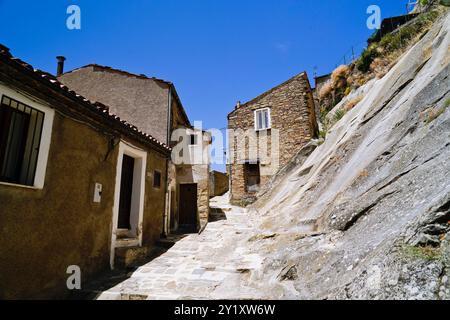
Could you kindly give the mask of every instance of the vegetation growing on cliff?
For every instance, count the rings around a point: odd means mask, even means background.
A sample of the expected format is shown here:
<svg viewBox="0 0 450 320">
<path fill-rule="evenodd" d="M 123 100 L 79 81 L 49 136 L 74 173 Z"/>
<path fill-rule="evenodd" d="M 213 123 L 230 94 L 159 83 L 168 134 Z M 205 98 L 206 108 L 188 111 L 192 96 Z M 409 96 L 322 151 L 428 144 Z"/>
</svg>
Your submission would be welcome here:
<svg viewBox="0 0 450 320">
<path fill-rule="evenodd" d="M 423 32 L 426 32 L 438 16 L 438 10 L 431 10 L 431 11 L 423 13 L 411 22 L 403 26 L 396 31 L 386 35 L 379 41 L 381 42 L 371 44 L 368 48 L 364 50 L 360 58 L 356 62 L 356 68 L 362 72 L 367 72 L 374 71 L 374 67 L 373 63 L 379 56 L 390 62 L 388 65 L 396 60 L 404 51 L 411 44 L 411 40 L 416 40 L 416 36 L 421 36 Z"/>
<path fill-rule="evenodd" d="M 415 43 L 428 32 L 433 23 L 442 12 L 442 8 L 436 6 L 429 11 L 421 14 L 415 19 L 401 27 L 395 32 L 385 35 L 379 42 L 370 44 L 362 53 L 360 57 L 349 65 L 341 65 L 334 70 L 329 81 L 322 87 L 319 93 L 320 107 L 320 120 L 325 127 L 331 127 L 326 122 L 325 118 L 329 111 L 335 107 L 342 99 L 374 77 L 381 78 L 386 74 L 404 53 Z M 344 113 L 354 107 L 363 97 L 357 97 L 346 104 Z M 334 119 L 344 114 L 340 113 Z"/>
</svg>

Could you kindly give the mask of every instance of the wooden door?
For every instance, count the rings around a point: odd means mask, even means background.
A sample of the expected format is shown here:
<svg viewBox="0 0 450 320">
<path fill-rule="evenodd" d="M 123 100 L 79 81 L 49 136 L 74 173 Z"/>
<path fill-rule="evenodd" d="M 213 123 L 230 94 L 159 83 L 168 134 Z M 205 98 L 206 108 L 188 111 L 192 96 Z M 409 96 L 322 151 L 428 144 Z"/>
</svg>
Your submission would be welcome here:
<svg viewBox="0 0 450 320">
<path fill-rule="evenodd" d="M 190 227 L 195 229 L 197 225 L 197 184 L 181 184 L 180 187 L 179 215 L 179 222 L 180 226 L 186 227 Z"/>
<path fill-rule="evenodd" d="M 120 229 L 131 229 L 130 221 L 132 197 L 133 179 L 134 165 L 135 159 L 127 155 L 123 155 L 122 171 L 121 175 L 120 198 L 119 204 L 118 227 Z"/>
</svg>

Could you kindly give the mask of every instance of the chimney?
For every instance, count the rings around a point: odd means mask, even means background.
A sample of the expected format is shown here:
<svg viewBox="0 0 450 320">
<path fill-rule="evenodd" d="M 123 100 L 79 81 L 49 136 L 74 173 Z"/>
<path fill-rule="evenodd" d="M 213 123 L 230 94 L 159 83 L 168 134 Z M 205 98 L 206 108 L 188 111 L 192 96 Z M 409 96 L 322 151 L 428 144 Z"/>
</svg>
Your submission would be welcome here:
<svg viewBox="0 0 450 320">
<path fill-rule="evenodd" d="M 7 57 L 11 58 L 12 56 L 10 52 L 10 49 L 7 47 L 1 44 L 0 45 L 0 53 L 7 56 Z"/>
<path fill-rule="evenodd" d="M 56 58 L 58 62 L 57 67 L 57 76 L 59 76 L 63 74 L 64 72 L 64 61 L 67 59 L 63 56 L 57 56 Z"/>
<path fill-rule="evenodd" d="M 9 53 L 10 49 L 7 47 L 1 44 L 0 45 L 0 51 L 2 51 L 8 53 Z"/>
<path fill-rule="evenodd" d="M 241 101 L 237 101 L 235 109 L 236 109 L 240 108 L 241 104 Z"/>
</svg>

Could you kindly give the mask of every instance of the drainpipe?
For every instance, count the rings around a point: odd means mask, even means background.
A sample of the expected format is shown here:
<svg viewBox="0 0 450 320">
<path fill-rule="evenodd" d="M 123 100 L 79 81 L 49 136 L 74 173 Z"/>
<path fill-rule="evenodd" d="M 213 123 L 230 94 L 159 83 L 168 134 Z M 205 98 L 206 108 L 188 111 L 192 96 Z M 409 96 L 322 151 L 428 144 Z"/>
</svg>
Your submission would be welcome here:
<svg viewBox="0 0 450 320">
<path fill-rule="evenodd" d="M 171 203 L 169 203 L 170 198 L 169 193 L 170 193 L 169 184 L 169 171 L 170 159 L 166 159 L 166 173 L 165 196 L 165 210 L 163 219 L 163 223 L 162 238 L 166 238 L 168 233 L 170 233 L 169 216 L 170 215 Z M 168 96 L 167 120 L 167 133 L 166 142 L 167 146 L 170 146 L 171 124 L 172 115 L 171 117 L 172 94 L 172 85 L 169 85 Z"/>
</svg>

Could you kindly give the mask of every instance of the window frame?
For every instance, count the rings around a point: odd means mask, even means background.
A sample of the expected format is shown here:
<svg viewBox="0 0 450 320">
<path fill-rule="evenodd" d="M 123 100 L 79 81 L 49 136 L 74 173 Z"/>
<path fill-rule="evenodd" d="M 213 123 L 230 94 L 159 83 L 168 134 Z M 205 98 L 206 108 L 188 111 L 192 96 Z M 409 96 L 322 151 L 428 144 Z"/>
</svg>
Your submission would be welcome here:
<svg viewBox="0 0 450 320">
<path fill-rule="evenodd" d="M 199 142 L 199 137 L 197 133 L 192 133 L 190 134 L 189 135 L 189 146 L 198 146 Z"/>
<path fill-rule="evenodd" d="M 264 107 L 266 108 L 262 108 L 254 110 L 254 127 L 255 131 L 259 131 L 270 130 L 272 126 L 271 119 L 271 108 L 269 107 Z M 264 128 L 258 128 L 258 113 L 264 112 L 262 111 L 267 111 L 267 120 L 268 126 Z"/>
<path fill-rule="evenodd" d="M 116 165 L 116 172 L 114 192 L 114 204 L 112 210 L 112 231 L 110 251 L 110 263 L 111 269 L 114 269 L 115 248 L 134 246 L 142 246 L 143 236 L 142 225 L 144 213 L 144 203 L 146 188 L 146 183 L 147 153 L 146 151 L 123 140 L 120 140 L 118 148 L 118 155 Z M 131 230 L 127 231 L 127 235 L 129 239 L 124 240 L 117 237 L 123 229 L 118 228 L 119 209 L 122 169 L 124 154 L 135 159 L 133 178 L 132 199 L 132 211 L 130 216 Z"/>
<path fill-rule="evenodd" d="M 45 179 L 51 141 L 52 129 L 55 112 L 48 104 L 36 98 L 31 97 L 28 93 L 13 89 L 3 84 L 0 84 L 0 104 L 4 96 L 13 100 L 17 101 L 38 111 L 43 113 L 43 117 L 44 117 L 41 130 L 41 136 L 34 175 L 33 184 L 30 185 L 0 181 L 0 185 L 4 185 L 24 188 L 33 189 L 43 189 L 45 184 Z"/>
<path fill-rule="evenodd" d="M 5 176 L 0 172 L 0 181 L 15 184 L 22 184 L 28 186 L 33 186 L 38 159 L 42 134 L 42 130 L 45 117 L 45 113 L 21 102 L 6 95 L 0 96 L 0 114 L 4 115 L 8 121 L 3 129 L 6 129 L 3 143 L 0 149 L 5 148 L 6 154 L 0 155 L 0 166 L 8 168 L 11 164 L 11 155 L 13 158 L 15 152 L 17 158 L 12 168 L 13 172 L 9 172 L 12 176 L 8 176 L 8 172 L 4 172 Z M 23 171 L 25 166 L 27 171 Z M 3 171 L 1 167 L 0 171 Z M 3 101 L 8 100 L 8 102 Z"/>
</svg>

